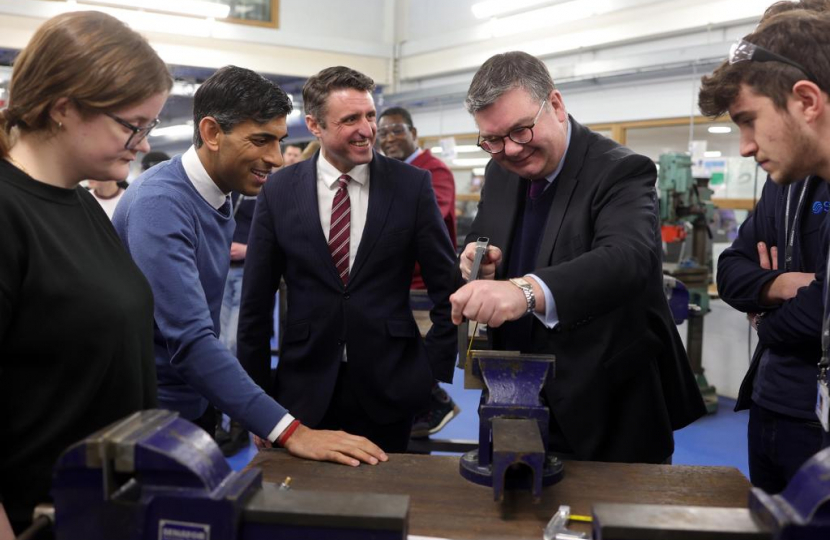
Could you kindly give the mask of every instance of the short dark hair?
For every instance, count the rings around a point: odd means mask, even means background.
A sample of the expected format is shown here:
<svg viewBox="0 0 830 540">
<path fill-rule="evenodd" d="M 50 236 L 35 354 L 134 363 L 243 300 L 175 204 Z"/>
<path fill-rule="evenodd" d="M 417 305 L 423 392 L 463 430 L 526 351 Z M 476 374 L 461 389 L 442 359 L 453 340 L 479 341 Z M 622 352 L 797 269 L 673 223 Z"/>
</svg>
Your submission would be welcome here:
<svg viewBox="0 0 830 540">
<path fill-rule="evenodd" d="M 353 69 L 342 66 L 337 66 L 324 69 L 307 80 L 303 87 L 302 93 L 305 112 L 316 120 L 321 126 L 325 128 L 326 99 L 332 91 L 344 89 L 352 89 L 363 91 L 374 92 L 375 86 L 373 79 Z"/>
<path fill-rule="evenodd" d="M 144 155 L 141 162 L 142 171 L 145 171 L 159 163 L 170 160 L 169 154 L 159 151 L 151 151 Z"/>
<path fill-rule="evenodd" d="M 775 3 L 768 7 L 761 19 L 761 22 L 764 22 L 770 18 L 778 14 L 795 10 L 804 10 L 818 12 L 825 12 L 830 11 L 830 0 L 801 0 L 797 1 L 783 0 Z"/>
<path fill-rule="evenodd" d="M 537 58 L 519 50 L 495 55 L 487 60 L 479 69 L 474 76 L 465 100 L 465 106 L 469 113 L 473 114 L 491 105 L 504 94 L 514 88 L 523 88 L 537 101 L 546 100 L 555 87 L 554 82 L 545 64 Z"/>
<path fill-rule="evenodd" d="M 193 113 L 194 127 L 193 143 L 199 149 L 203 143 L 199 130 L 199 122 L 206 117 L 214 118 L 224 133 L 228 133 L 238 124 L 251 120 L 259 124 L 264 124 L 276 118 L 287 116 L 292 110 L 292 104 L 286 93 L 276 84 L 251 70 L 234 66 L 227 66 L 218 70 L 199 87 L 194 96 L 194 109 Z"/>
<path fill-rule="evenodd" d="M 412 118 L 409 112 L 405 109 L 401 107 L 391 107 L 385 110 L 379 115 L 379 120 L 384 117 L 393 115 L 402 117 L 410 128 L 414 128 L 415 127 L 413 123 Z"/>
<path fill-rule="evenodd" d="M 830 88 L 830 62 L 825 51 L 830 50 L 830 15 L 801 9 L 788 11 L 770 17 L 753 32 L 743 39 L 802 65 L 816 77 L 819 86 L 826 94 Z M 748 85 L 755 93 L 768 97 L 779 110 L 784 110 L 795 83 L 809 77 L 796 67 L 780 62 L 764 62 L 742 61 L 731 65 L 727 59 L 709 76 L 703 76 L 698 101 L 699 108 L 704 115 L 716 117 L 726 113 L 738 95 L 742 85 Z"/>
</svg>

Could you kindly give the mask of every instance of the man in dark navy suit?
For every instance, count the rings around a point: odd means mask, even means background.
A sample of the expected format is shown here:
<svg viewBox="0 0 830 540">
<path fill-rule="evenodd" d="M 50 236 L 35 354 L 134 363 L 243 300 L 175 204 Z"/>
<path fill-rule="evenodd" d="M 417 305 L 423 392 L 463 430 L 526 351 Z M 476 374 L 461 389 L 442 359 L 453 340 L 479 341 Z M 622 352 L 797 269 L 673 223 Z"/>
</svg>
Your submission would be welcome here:
<svg viewBox="0 0 830 540">
<path fill-rule="evenodd" d="M 481 201 L 461 261 L 462 273 L 469 275 L 477 235 L 489 237 L 492 245 L 480 279 L 467 284 L 452 296 L 453 316 L 487 323 L 493 348 L 557 355 L 555 379 L 547 382 L 544 393 L 551 410 L 551 450 L 575 460 L 663 463 L 672 459 L 673 433 L 704 414 L 705 409 L 662 290 L 661 249 L 653 162 L 593 132 L 568 115 L 563 100 L 543 62 L 523 52 L 510 52 L 489 58 L 475 75 L 465 102 L 480 130 L 479 145 L 493 157 L 487 168 Z"/>
<path fill-rule="evenodd" d="M 314 158 L 280 170 L 268 182 L 259 197 L 248 244 L 238 338 L 239 359 L 253 377 L 306 425 L 322 429 L 340 429 L 367 437 L 387 452 L 405 452 L 414 414 L 426 408 L 434 379 L 451 382 L 457 350 L 455 328 L 450 319 L 449 296 L 457 286 L 454 250 L 437 205 L 428 172 L 373 153 L 377 128 L 372 79 L 347 67 L 327 68 L 308 80 L 302 91 L 308 129 L 321 141 L 321 149 Z M 287 310 L 276 380 L 270 380 L 270 338 L 271 301 L 282 277 L 287 284 Z M 423 340 L 409 308 L 409 287 L 416 261 L 435 306 L 431 312 L 433 327 Z"/>
</svg>

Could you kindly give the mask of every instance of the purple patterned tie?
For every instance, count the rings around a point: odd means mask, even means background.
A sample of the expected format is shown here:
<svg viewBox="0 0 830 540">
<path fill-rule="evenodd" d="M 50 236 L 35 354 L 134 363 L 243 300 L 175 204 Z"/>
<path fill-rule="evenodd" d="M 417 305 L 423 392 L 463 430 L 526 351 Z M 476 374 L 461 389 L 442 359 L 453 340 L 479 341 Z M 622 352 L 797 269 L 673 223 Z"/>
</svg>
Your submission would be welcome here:
<svg viewBox="0 0 830 540">
<path fill-rule="evenodd" d="M 349 275 L 350 235 L 350 202 L 347 189 L 348 183 L 351 179 L 348 175 L 343 175 L 338 179 L 339 187 L 333 201 L 328 245 L 333 261 L 342 280 L 344 285 L 348 285 Z"/>
<path fill-rule="evenodd" d="M 533 200 L 537 199 L 543 192 L 548 183 L 545 178 L 531 180 L 529 190 L 529 199 Z"/>
</svg>

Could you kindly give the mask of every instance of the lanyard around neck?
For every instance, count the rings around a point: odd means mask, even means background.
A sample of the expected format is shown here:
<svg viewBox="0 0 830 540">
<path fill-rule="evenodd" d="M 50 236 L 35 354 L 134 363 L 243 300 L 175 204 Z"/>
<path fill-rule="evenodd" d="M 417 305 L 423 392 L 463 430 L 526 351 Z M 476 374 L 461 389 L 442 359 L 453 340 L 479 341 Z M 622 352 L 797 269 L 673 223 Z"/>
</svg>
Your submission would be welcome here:
<svg viewBox="0 0 830 540">
<path fill-rule="evenodd" d="M 788 272 L 791 271 L 792 261 L 792 256 L 794 241 L 797 225 L 803 205 L 810 178 L 811 177 L 807 177 L 804 182 L 792 221 L 790 219 L 790 211 L 793 186 L 791 183 L 788 189 L 785 211 L 785 227 L 784 231 L 785 237 L 785 252 L 784 271 Z"/>
</svg>

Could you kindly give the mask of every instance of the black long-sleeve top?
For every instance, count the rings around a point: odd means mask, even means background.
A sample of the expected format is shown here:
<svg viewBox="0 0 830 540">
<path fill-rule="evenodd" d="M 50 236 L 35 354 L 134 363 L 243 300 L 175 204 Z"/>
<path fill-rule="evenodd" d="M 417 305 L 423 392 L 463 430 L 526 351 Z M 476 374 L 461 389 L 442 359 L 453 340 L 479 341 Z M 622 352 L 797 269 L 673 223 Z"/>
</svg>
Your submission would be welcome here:
<svg viewBox="0 0 830 540">
<path fill-rule="evenodd" d="M 61 189 L 32 179 L 6 161 L 0 159 L 0 498 L 16 532 L 25 527 L 36 504 L 48 501 L 53 465 L 64 449 L 93 432 L 137 410 L 156 406 L 156 380 L 153 356 L 153 299 L 148 283 L 123 248 L 107 216 L 93 197 L 82 189 Z"/>
</svg>

